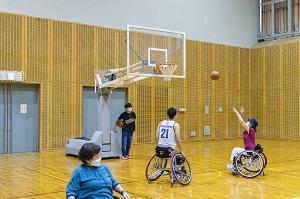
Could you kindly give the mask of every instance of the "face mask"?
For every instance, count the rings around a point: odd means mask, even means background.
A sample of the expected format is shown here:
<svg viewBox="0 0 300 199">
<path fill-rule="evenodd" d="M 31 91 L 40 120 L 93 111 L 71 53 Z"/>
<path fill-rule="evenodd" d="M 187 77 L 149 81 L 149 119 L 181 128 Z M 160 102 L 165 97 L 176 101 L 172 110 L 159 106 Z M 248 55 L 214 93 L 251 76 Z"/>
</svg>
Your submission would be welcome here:
<svg viewBox="0 0 300 199">
<path fill-rule="evenodd" d="M 127 107 L 127 112 L 131 112 L 132 111 L 132 107 L 128 108 Z"/>
<path fill-rule="evenodd" d="M 99 166 L 101 161 L 101 157 L 99 157 L 99 158 L 95 160 L 91 160 L 91 165 L 94 166 Z"/>
<path fill-rule="evenodd" d="M 249 127 L 251 125 L 249 121 L 246 123 Z"/>
</svg>

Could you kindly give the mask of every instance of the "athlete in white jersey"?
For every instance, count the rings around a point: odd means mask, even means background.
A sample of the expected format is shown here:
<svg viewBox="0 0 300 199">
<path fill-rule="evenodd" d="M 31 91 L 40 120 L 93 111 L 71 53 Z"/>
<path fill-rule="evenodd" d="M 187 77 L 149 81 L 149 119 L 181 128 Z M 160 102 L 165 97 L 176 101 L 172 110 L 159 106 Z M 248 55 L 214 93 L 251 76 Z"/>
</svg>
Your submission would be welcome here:
<svg viewBox="0 0 300 199">
<path fill-rule="evenodd" d="M 171 147 L 174 151 L 177 145 L 179 149 L 182 154 L 184 155 L 182 150 L 180 134 L 180 125 L 174 121 L 174 117 L 176 116 L 177 112 L 177 110 L 176 109 L 171 107 L 171 108 L 168 109 L 167 114 L 169 118 L 168 120 L 163 120 L 158 126 L 156 134 L 156 140 L 158 144 L 159 147 Z"/>
</svg>

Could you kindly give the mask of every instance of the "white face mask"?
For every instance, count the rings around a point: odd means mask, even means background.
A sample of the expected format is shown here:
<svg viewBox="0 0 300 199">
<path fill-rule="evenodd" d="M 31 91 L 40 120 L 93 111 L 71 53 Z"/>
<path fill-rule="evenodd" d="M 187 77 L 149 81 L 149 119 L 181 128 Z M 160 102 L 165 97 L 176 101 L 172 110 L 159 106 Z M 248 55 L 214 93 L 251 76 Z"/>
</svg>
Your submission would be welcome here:
<svg viewBox="0 0 300 199">
<path fill-rule="evenodd" d="M 132 107 L 125 109 L 128 111 L 126 112 L 131 112 L 132 111 Z"/>
<path fill-rule="evenodd" d="M 101 161 L 101 157 L 99 157 L 99 158 L 95 160 L 91 160 L 91 165 L 94 166 L 99 166 Z"/>
<path fill-rule="evenodd" d="M 248 121 L 246 124 L 249 126 L 252 124 Z"/>
</svg>

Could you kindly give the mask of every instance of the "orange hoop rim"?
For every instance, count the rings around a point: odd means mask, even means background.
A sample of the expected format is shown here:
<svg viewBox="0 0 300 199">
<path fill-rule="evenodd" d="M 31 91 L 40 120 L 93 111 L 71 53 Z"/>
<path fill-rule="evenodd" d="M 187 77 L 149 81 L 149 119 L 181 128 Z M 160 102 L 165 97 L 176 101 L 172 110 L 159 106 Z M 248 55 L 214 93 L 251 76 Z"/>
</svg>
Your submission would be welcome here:
<svg viewBox="0 0 300 199">
<path fill-rule="evenodd" d="M 161 74 L 164 78 L 165 81 L 170 81 L 172 79 L 172 75 L 175 70 L 176 70 L 178 65 L 176 64 L 178 63 L 170 62 L 164 62 L 160 63 L 157 63 L 156 66 L 156 73 Z"/>
<path fill-rule="evenodd" d="M 177 66 L 177 63 L 173 62 L 159 62 L 161 63 L 157 63 L 156 66 L 156 71 L 158 72 L 162 70 L 163 70 L 163 66 L 168 66 L 169 67 L 175 65 Z"/>
</svg>

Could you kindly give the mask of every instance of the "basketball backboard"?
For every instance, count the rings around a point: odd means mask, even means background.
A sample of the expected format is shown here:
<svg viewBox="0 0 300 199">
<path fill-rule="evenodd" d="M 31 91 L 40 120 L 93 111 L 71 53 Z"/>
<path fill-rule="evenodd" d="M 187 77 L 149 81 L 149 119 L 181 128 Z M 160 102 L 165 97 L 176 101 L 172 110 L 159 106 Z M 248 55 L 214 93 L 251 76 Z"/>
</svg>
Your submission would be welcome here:
<svg viewBox="0 0 300 199">
<path fill-rule="evenodd" d="M 137 74 L 140 76 L 149 76 L 164 77 L 164 74 L 157 71 L 157 65 L 161 63 L 170 63 L 178 65 L 176 69 L 172 74 L 172 78 L 185 78 L 186 74 L 185 56 L 185 33 L 183 32 L 140 26 L 131 25 L 127 25 L 126 43 L 127 49 L 127 74 L 132 75 Z"/>
<path fill-rule="evenodd" d="M 186 74 L 186 63 L 185 59 L 186 55 L 185 40 L 185 33 L 183 32 L 160 29 L 141 26 L 127 25 L 126 40 L 126 54 L 127 62 L 125 67 L 110 69 L 106 71 L 95 70 L 95 93 L 97 84 L 99 88 L 109 87 L 112 88 L 121 87 L 149 77 L 162 77 L 166 80 L 170 80 L 173 78 L 185 78 Z"/>
</svg>

